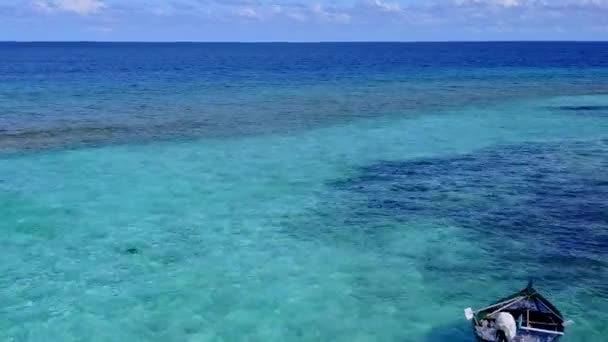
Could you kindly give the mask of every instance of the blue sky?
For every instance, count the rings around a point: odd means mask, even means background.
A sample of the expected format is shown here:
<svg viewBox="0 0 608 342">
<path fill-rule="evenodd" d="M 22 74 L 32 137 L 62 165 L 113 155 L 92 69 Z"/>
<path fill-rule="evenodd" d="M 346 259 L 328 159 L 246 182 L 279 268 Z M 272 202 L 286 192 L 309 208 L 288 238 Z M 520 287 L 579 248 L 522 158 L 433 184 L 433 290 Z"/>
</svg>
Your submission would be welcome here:
<svg viewBox="0 0 608 342">
<path fill-rule="evenodd" d="M 510 40 L 608 40 L 608 0 L 340 0 L 306 1 L 302 0 L 0 0 L 0 40 L 92 40 L 115 41 L 361 41 Z"/>
</svg>

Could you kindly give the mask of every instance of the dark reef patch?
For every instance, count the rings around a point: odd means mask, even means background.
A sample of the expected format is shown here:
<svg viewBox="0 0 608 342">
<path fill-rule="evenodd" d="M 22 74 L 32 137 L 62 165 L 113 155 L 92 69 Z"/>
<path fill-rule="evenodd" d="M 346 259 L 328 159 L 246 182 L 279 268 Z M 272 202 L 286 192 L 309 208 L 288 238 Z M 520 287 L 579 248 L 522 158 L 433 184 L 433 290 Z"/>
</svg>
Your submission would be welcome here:
<svg viewBox="0 0 608 342">
<path fill-rule="evenodd" d="M 561 106 L 555 107 L 559 110 L 573 112 L 607 112 L 608 114 L 608 105 L 570 105 L 566 106 Z"/>
<path fill-rule="evenodd" d="M 350 192 L 366 198 L 365 208 L 354 208 L 353 216 L 387 216 L 407 221 L 420 216 L 448 219 L 460 226 L 472 229 L 485 235 L 526 238 L 540 238 L 553 246 L 570 252 L 593 253 L 608 250 L 608 235 L 602 233 L 608 226 L 608 145 L 604 141 L 596 143 L 532 144 L 508 146 L 472 154 L 443 159 L 439 158 L 397 162 L 383 162 L 363 168 L 357 177 L 333 183 L 335 190 Z"/>
<path fill-rule="evenodd" d="M 361 168 L 352 178 L 336 181 L 329 185 L 336 197 L 328 200 L 326 206 L 339 212 L 333 223 L 321 228 L 322 233 L 345 239 L 359 236 L 357 243 L 365 242 L 366 246 L 381 246 L 387 229 L 400 229 L 385 222 L 411 223 L 428 221 L 464 228 L 477 243 L 485 261 L 475 260 L 464 263 L 455 261 L 456 268 L 436 256 L 443 251 L 430 251 L 421 271 L 432 281 L 448 276 L 456 282 L 483 274 L 504 281 L 512 280 L 513 272 L 528 273 L 548 286 L 563 287 L 566 281 L 585 281 L 588 286 L 602 293 L 606 291 L 604 283 L 608 279 L 608 140 L 591 142 L 531 143 L 498 147 L 456 157 L 381 162 Z"/>
</svg>

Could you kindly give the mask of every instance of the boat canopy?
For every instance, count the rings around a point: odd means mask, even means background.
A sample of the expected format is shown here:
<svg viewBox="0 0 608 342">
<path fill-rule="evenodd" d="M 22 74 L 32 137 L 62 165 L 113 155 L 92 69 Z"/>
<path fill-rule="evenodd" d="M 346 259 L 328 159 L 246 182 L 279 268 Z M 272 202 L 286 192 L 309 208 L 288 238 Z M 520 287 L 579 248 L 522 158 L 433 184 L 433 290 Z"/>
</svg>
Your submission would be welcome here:
<svg viewBox="0 0 608 342">
<path fill-rule="evenodd" d="M 532 282 L 531 281 L 525 289 L 511 296 L 499 300 L 498 302 L 507 303 L 504 308 L 505 310 L 512 311 L 534 311 L 549 314 L 556 318 L 557 322 L 562 323 L 564 322 L 562 315 L 556 307 L 555 307 L 533 288 Z M 492 311 L 483 311 L 478 313 L 482 316 L 477 318 L 481 320 L 492 313 Z"/>
</svg>

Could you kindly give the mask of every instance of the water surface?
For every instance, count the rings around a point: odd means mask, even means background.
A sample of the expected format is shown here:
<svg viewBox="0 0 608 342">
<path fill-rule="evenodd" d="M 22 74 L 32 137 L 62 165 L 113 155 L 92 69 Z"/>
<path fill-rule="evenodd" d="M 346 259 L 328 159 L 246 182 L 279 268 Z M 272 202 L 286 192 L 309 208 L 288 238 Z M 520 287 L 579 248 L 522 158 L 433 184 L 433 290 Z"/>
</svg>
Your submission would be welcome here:
<svg viewBox="0 0 608 342">
<path fill-rule="evenodd" d="M 576 325 L 568 329 L 566 341 L 603 341 L 608 319 L 608 68 L 608 44 L 597 43 L 406 44 L 0 44 L 0 194 L 2 262 L 0 268 L 0 339 L 9 341 L 76 340 L 213 341 L 217 340 L 472 341 L 463 313 L 465 306 L 480 306 L 520 289 L 533 276 L 537 285 Z"/>
</svg>

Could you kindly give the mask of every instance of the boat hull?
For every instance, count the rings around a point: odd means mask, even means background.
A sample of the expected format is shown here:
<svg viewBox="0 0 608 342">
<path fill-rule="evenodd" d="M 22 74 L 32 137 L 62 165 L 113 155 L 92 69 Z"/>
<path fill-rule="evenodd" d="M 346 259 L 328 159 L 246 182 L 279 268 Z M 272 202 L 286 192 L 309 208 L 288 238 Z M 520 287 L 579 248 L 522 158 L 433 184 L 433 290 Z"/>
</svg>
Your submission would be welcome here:
<svg viewBox="0 0 608 342">
<path fill-rule="evenodd" d="M 472 319 L 472 328 L 477 341 L 482 342 L 497 342 L 497 331 L 499 325 L 496 321 L 496 317 L 501 313 L 509 313 L 517 323 L 517 332 L 511 342 L 556 342 L 560 340 L 564 333 L 564 320 L 558 309 L 542 296 L 529 284 L 527 288 L 511 296 L 502 299 L 490 306 L 475 312 L 470 309 L 465 310 L 465 315 L 468 319 Z"/>
<path fill-rule="evenodd" d="M 514 338 L 512 342 L 557 342 L 561 340 L 562 335 L 545 334 L 533 332 L 528 332 L 522 333 L 521 330 L 515 338 Z M 487 334 L 485 337 L 478 333 L 478 326 L 473 322 L 472 327 L 476 341 L 479 342 L 498 342 L 493 334 L 491 339 Z"/>
<path fill-rule="evenodd" d="M 525 334 L 516 336 L 511 342 L 556 342 L 560 341 L 562 336 L 549 335 L 535 334 L 531 334 L 527 333 Z M 486 339 L 476 334 L 475 333 L 476 342 L 497 342 L 497 339 Z"/>
</svg>

